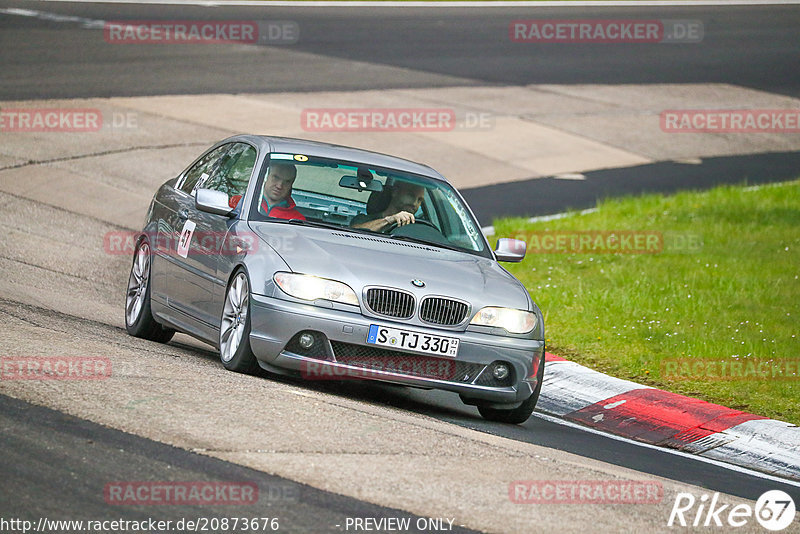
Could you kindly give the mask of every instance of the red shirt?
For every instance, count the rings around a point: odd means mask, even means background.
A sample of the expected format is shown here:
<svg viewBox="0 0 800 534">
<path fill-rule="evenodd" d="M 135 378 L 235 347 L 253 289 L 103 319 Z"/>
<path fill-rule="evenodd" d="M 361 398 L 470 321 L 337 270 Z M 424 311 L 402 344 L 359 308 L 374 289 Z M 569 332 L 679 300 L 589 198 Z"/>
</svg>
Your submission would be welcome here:
<svg viewBox="0 0 800 534">
<path fill-rule="evenodd" d="M 270 207 L 263 195 L 261 201 L 260 211 L 271 217 L 286 219 L 295 219 L 306 220 L 306 218 L 297 210 L 295 201 L 290 197 Z"/>
</svg>

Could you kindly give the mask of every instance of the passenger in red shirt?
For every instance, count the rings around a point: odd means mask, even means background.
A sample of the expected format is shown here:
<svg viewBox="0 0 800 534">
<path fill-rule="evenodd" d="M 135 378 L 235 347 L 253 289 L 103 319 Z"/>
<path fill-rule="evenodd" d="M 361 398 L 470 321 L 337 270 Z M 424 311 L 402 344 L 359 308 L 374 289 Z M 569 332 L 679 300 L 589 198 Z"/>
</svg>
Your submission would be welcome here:
<svg viewBox="0 0 800 534">
<path fill-rule="evenodd" d="M 292 188 L 297 172 L 295 165 L 284 163 L 272 163 L 265 181 L 260 202 L 259 212 L 270 217 L 305 220 L 304 216 L 297 210 L 295 202 L 291 197 Z"/>
</svg>

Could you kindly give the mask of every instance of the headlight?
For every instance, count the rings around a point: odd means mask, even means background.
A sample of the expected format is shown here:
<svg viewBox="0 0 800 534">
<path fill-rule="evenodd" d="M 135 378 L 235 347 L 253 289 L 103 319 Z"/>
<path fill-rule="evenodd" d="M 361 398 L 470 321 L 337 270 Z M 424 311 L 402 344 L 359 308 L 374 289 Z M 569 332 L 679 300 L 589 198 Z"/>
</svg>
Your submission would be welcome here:
<svg viewBox="0 0 800 534">
<path fill-rule="evenodd" d="M 354 290 L 344 283 L 310 275 L 281 272 L 274 274 L 274 281 L 284 292 L 299 299 L 312 301 L 318 299 L 324 299 L 354 305 L 360 305 Z"/>
<path fill-rule="evenodd" d="M 536 325 L 536 315 L 531 312 L 514 309 L 499 307 L 484 307 L 475 314 L 475 315 L 469 324 L 486 326 L 499 327 L 506 329 L 509 333 L 520 334 L 532 331 Z"/>
</svg>

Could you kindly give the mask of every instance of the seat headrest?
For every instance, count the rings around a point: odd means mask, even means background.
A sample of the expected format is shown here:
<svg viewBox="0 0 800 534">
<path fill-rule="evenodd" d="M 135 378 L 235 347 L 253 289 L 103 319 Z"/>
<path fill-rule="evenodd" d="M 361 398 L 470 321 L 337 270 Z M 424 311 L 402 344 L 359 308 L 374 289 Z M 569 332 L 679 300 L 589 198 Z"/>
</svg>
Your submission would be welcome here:
<svg viewBox="0 0 800 534">
<path fill-rule="evenodd" d="M 374 215 L 378 214 L 386 210 L 390 202 L 392 194 L 392 187 L 388 185 L 380 192 L 375 191 L 371 193 L 367 202 L 366 209 L 367 214 Z"/>
</svg>

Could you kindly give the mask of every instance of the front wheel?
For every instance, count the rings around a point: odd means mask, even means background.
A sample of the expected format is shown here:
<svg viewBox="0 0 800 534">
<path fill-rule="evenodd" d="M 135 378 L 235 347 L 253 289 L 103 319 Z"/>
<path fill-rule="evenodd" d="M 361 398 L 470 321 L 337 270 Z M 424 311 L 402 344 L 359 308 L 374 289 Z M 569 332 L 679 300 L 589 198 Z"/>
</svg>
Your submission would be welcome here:
<svg viewBox="0 0 800 534">
<path fill-rule="evenodd" d="M 251 327 L 249 298 L 250 294 L 248 278 L 245 271 L 241 270 L 236 273 L 228 287 L 226 294 L 220 326 L 220 336 L 219 340 L 221 361 L 225 368 L 232 371 L 251 374 L 255 373 L 259 367 L 251 348 L 249 338 Z"/>
<path fill-rule="evenodd" d="M 478 409 L 483 418 L 490 421 L 513 424 L 520 424 L 526 421 L 533 412 L 538 400 L 538 392 L 539 388 L 538 385 L 536 391 L 524 402 L 519 407 L 512 409 L 495 409 L 479 405 Z"/>
<path fill-rule="evenodd" d="M 125 315 L 127 332 L 133 336 L 163 343 L 168 342 L 174 335 L 176 331 L 164 327 L 154 320 L 151 310 L 151 291 L 150 284 L 151 262 L 151 252 L 147 240 L 142 240 L 138 244 L 134 253 L 133 263 L 130 274 L 126 298 Z"/>
<path fill-rule="evenodd" d="M 545 360 L 543 355 L 540 361 L 540 366 L 537 375 L 538 383 L 531 396 L 517 408 L 511 409 L 496 409 L 485 406 L 478 405 L 479 412 L 484 419 L 491 421 L 513 424 L 520 424 L 526 421 L 530 417 L 534 410 L 539 398 L 543 381 Z"/>
</svg>

